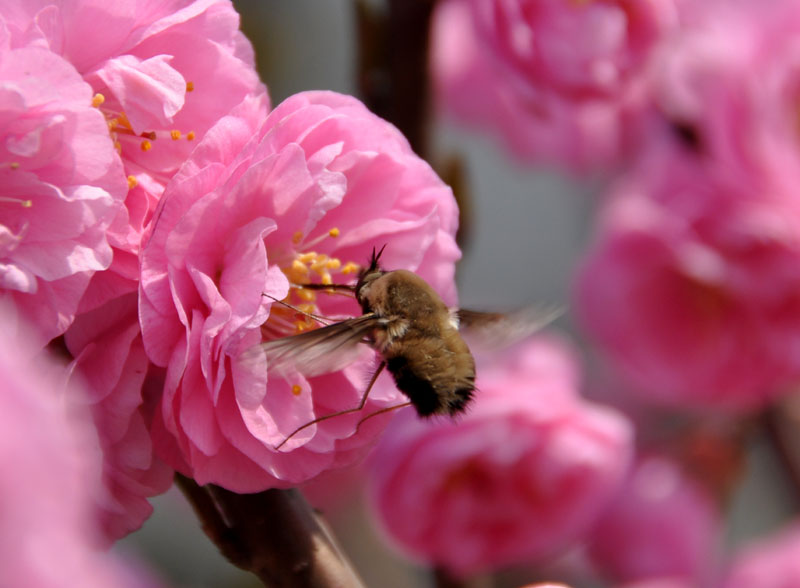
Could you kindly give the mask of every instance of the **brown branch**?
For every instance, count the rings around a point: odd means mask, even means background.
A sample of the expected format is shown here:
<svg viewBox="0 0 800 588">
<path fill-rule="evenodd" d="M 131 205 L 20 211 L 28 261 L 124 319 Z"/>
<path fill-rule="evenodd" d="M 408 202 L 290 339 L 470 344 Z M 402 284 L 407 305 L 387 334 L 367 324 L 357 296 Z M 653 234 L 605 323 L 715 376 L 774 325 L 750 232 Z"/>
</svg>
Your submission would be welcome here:
<svg viewBox="0 0 800 588">
<path fill-rule="evenodd" d="M 199 486 L 191 479 L 178 474 L 175 480 L 192 505 L 207 535 L 215 543 L 226 558 L 239 567 L 255 574 L 269 587 L 314 588 L 336 588 L 363 587 L 363 583 L 340 550 L 320 517 L 316 515 L 299 492 L 295 490 L 269 490 L 254 494 L 238 494 L 213 485 Z"/>
<path fill-rule="evenodd" d="M 364 100 L 370 110 L 396 125 L 407 138 L 415 152 L 425 159 L 428 154 L 429 84 L 428 73 L 429 29 L 435 0 L 388 0 L 388 13 L 377 12 L 363 0 L 356 0 L 357 29 L 359 38 L 358 71 L 358 86 Z"/>
</svg>

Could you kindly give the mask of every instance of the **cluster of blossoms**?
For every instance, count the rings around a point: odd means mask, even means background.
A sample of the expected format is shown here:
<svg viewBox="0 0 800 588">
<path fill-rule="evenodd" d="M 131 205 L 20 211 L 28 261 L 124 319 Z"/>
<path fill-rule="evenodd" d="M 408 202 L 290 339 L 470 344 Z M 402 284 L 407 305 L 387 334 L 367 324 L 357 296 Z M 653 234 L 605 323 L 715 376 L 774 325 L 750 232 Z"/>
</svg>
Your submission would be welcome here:
<svg viewBox="0 0 800 588">
<path fill-rule="evenodd" d="M 389 244 L 382 260 L 388 267 L 413 269 L 451 304 L 455 303 L 454 264 L 461 254 L 454 241 L 458 211 L 451 191 L 413 151 L 398 130 L 369 112 L 358 100 L 326 91 L 298 94 L 271 111 L 267 90 L 255 74 L 252 47 L 238 29 L 238 15 L 228 0 L 173 0 L 152 4 L 18 0 L 0 5 L 0 228 L 4 235 L 1 296 L 12 334 L 33 339 L 32 356 L 50 344 L 73 359 L 60 379 L 71 381 L 64 401 L 90 413 L 94 434 L 88 443 L 103 460 L 94 498 L 102 539 L 112 541 L 138 528 L 153 510 L 146 499 L 170 487 L 175 469 L 203 484 L 212 482 L 242 493 L 294 485 L 361 456 L 382 427 L 380 417 L 357 430 L 359 417 L 332 419 L 308 428 L 277 449 L 297 425 L 357 404 L 373 361 L 370 355 L 337 372 L 313 377 L 297 373 L 268 375 L 263 354 L 251 353 L 261 341 L 292 334 L 316 325 L 277 301 L 284 300 L 306 312 L 335 317 L 359 313 L 353 300 L 300 288 L 305 283 L 352 283 L 375 245 Z M 398 402 L 398 393 L 387 378 L 379 380 L 364 410 L 375 410 Z"/>
</svg>

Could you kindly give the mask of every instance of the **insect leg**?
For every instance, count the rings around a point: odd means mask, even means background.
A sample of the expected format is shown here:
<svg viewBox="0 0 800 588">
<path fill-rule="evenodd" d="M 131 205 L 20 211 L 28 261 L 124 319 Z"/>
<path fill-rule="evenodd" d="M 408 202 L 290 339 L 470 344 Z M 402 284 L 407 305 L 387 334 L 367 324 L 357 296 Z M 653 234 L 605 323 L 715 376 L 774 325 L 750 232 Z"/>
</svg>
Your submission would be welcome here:
<svg viewBox="0 0 800 588">
<path fill-rule="evenodd" d="M 360 420 L 357 424 L 356 429 L 357 433 L 362 423 L 371 418 L 391 411 L 413 405 L 412 401 L 408 401 L 403 403 L 388 407 L 383 408 L 371 413 Z"/>
<path fill-rule="evenodd" d="M 331 418 L 355 412 L 362 410 L 366 403 L 368 396 L 378 377 L 386 366 L 386 362 L 382 361 L 371 378 L 367 387 L 357 407 L 337 412 L 322 416 L 302 425 L 290 433 L 282 442 L 273 448 L 278 451 L 285 443 L 299 432 L 312 425 Z"/>
</svg>

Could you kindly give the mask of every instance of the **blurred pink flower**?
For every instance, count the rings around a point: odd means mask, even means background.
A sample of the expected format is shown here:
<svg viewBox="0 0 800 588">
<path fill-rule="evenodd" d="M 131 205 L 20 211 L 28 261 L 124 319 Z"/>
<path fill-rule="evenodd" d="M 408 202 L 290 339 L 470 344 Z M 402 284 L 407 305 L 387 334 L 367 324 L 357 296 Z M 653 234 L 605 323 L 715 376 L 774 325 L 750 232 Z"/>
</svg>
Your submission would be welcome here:
<svg viewBox="0 0 800 588">
<path fill-rule="evenodd" d="M 709 0 L 705 2 L 686 2 L 682 7 L 682 31 L 662 44 L 651 72 L 656 102 L 663 116 L 688 137 L 698 151 L 712 157 L 721 165 L 727 166 L 731 174 L 744 173 L 772 176 L 775 182 L 782 182 L 792 190 L 796 189 L 800 167 L 800 134 L 796 126 L 797 105 L 800 95 L 800 7 L 794 0 L 776 0 L 766 3 L 755 0 Z"/>
<path fill-rule="evenodd" d="M 722 524 L 721 515 L 712 498 L 700 485 L 687 477 L 677 464 L 665 458 L 652 456 L 641 459 L 632 472 L 610 508 L 606 510 L 593 530 L 589 546 L 590 558 L 604 575 L 616 582 L 651 581 L 660 578 L 681 579 L 691 586 L 710 586 L 719 559 Z"/>
<path fill-rule="evenodd" d="M 375 515 L 390 539 L 412 558 L 445 568 L 455 575 L 467 575 L 515 563 L 552 557 L 581 538 L 612 498 L 628 467 L 632 442 L 630 425 L 619 414 L 582 401 L 577 395 L 577 366 L 569 350 L 560 342 L 542 337 L 518 345 L 490 362 L 478 357 L 477 399 L 466 416 L 457 423 L 450 421 L 420 421 L 412 411 L 405 411 L 393 421 L 370 458 L 371 500 Z"/>
<path fill-rule="evenodd" d="M 756 409 L 783 392 L 800 374 L 800 201 L 771 178 L 738 172 L 679 149 L 661 145 L 618 185 L 601 213 L 598 233 L 579 273 L 576 288 L 576 311 L 581 322 L 603 351 L 647 399 L 686 408 Z"/>
<path fill-rule="evenodd" d="M 155 585 L 150 579 L 125 566 L 112 555 L 99 550 L 101 539 L 95 504 L 103 492 L 100 476 L 100 455 L 91 420 L 73 403 L 80 390 L 71 390 L 67 398 L 64 393 L 63 369 L 45 361 L 34 364 L 23 351 L 26 347 L 19 339 L 9 340 L 4 332 L 0 338 L 0 377 L 4 385 L 0 399 L 0 467 L 5 474 L 0 479 L 0 510 L 2 517 L 0 528 L 0 586 L 34 586 L 38 588 L 65 588 L 74 586 L 104 588 L 111 586 L 129 587 Z"/>
<path fill-rule="evenodd" d="M 800 524 L 795 523 L 770 536 L 753 542 L 740 551 L 732 563 L 726 579 L 722 584 L 723 588 L 791 588 L 800 585 Z"/>
<path fill-rule="evenodd" d="M 442 106 L 462 119 L 497 130 L 515 153 L 525 159 L 560 164 L 575 170 L 614 165 L 630 148 L 649 98 L 646 73 L 651 54 L 664 35 L 678 24 L 675 0 L 610 0 L 606 2 L 565 2 L 561 0 L 449 0 L 439 5 L 434 19 L 432 41 L 432 72 Z"/>
<path fill-rule="evenodd" d="M 356 432 L 356 424 L 363 415 L 353 414 L 326 420 L 295 435 L 278 452 L 274 449 L 297 427 L 321 415 L 356 406 L 367 384 L 366 362 L 358 362 L 341 371 L 308 379 L 298 374 L 268 379 L 263 354 L 244 353 L 263 340 L 295 333 L 296 313 L 271 302 L 289 295 L 291 300 L 329 316 L 360 314 L 352 298 L 298 291 L 290 285 L 312 281 L 352 282 L 358 263 L 366 263 L 373 247 L 388 244 L 380 262 L 387 268 L 410 268 L 429 282 L 450 303 L 455 303 L 454 263 L 461 255 L 454 241 L 458 212 L 451 192 L 426 163 L 414 155 L 404 137 L 393 127 L 372 114 L 358 100 L 329 92 L 308 92 L 289 97 L 263 121 L 259 109 L 248 103 L 214 127 L 169 185 L 143 253 L 140 315 L 146 354 L 157 365 L 167 367 L 167 381 L 153 426 L 158 451 L 171 465 L 202 483 L 213 482 L 235 491 L 248 492 L 297 484 L 327 469 L 354 461 L 377 433 L 373 418 Z M 370 394 L 364 414 L 400 402 L 400 394 L 384 376 Z"/>
<path fill-rule="evenodd" d="M 8 39 L 0 36 L 0 256 L 0 283 L 3 298 L 14 306 L 22 320 L 29 321 L 35 330 L 36 345 L 42 346 L 69 326 L 93 272 L 107 268 L 112 261 L 112 252 L 105 233 L 119 210 L 127 189 L 122 168 L 102 116 L 91 104 L 91 90 L 70 64 L 55 54 L 39 48 L 9 49 Z M 4 28 L 0 9 L 0 32 Z"/>
</svg>

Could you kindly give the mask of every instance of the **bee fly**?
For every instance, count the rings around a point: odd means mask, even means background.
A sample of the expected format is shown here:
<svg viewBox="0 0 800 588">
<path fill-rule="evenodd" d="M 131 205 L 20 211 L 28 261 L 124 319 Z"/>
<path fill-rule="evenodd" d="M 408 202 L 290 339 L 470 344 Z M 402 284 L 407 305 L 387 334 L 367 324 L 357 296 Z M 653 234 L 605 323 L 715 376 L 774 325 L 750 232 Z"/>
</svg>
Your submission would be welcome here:
<svg viewBox="0 0 800 588">
<path fill-rule="evenodd" d="M 381 361 L 370 380 L 358 406 L 320 417 L 297 428 L 275 448 L 278 449 L 299 432 L 311 425 L 330 418 L 359 411 L 364 407 L 369 393 L 383 369 L 388 369 L 398 389 L 409 398 L 409 402 L 376 411 L 360 421 L 396 408 L 412 405 L 420 416 L 441 415 L 456 415 L 464 410 L 475 392 L 475 361 L 459 330 L 459 325 L 496 344 L 506 344 L 536 330 L 554 318 L 556 313 L 527 310 L 512 314 L 488 313 L 450 309 L 433 289 L 422 278 L 407 270 L 383 271 L 378 263 L 385 246 L 377 254 L 373 248 L 369 266 L 362 270 L 355 286 L 339 284 L 309 284 L 301 287 L 324 290 L 338 289 L 352 292 L 362 309 L 362 315 L 303 333 L 262 343 L 259 348 L 267 355 L 268 370 L 295 368 L 307 375 L 321 374 L 341 367 L 341 356 L 353 350 L 360 343 L 367 343 L 379 353 Z M 301 312 L 290 304 L 279 302 Z"/>
</svg>

